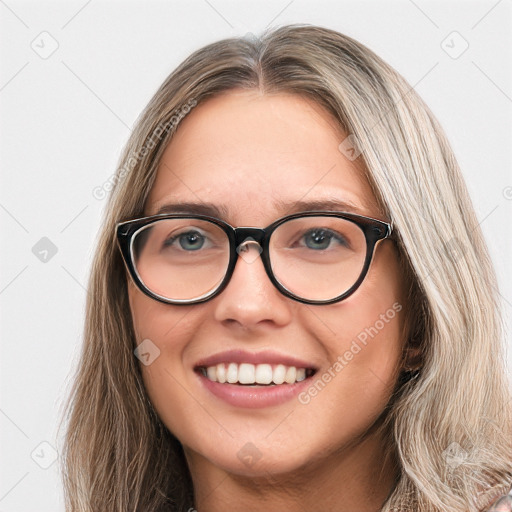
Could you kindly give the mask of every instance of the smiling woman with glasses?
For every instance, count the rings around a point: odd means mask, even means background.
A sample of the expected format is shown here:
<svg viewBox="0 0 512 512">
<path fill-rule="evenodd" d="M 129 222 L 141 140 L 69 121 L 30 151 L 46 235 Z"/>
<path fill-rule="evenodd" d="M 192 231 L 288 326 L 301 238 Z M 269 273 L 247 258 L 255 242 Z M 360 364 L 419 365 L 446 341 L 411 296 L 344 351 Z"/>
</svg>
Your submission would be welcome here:
<svg viewBox="0 0 512 512">
<path fill-rule="evenodd" d="M 68 512 L 105 511 L 210 511 L 469 512 L 512 511 L 512 401 L 504 363 L 496 280 L 483 238 L 459 169 L 445 136 L 431 112 L 404 79 L 366 47 L 346 36 L 322 27 L 295 25 L 268 31 L 260 38 L 232 38 L 209 45 L 192 54 L 166 79 L 137 122 L 123 155 L 108 206 L 90 278 L 83 352 L 71 396 L 63 465 Z"/>
</svg>

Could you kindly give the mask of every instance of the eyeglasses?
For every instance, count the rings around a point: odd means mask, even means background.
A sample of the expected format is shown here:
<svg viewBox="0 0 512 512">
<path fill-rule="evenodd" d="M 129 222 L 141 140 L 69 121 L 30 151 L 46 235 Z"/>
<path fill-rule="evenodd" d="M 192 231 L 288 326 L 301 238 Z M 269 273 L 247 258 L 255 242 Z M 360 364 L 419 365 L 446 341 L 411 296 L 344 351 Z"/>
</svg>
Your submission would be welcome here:
<svg viewBox="0 0 512 512">
<path fill-rule="evenodd" d="M 376 244 L 392 234 L 392 224 L 356 214 L 330 211 L 308 211 L 282 217 L 263 229 L 254 227 L 233 227 L 220 219 L 204 215 L 172 214 L 161 214 L 119 223 L 116 228 L 118 244 L 128 271 L 139 289 L 151 298 L 167 304 L 186 305 L 204 302 L 218 295 L 229 283 L 239 256 L 250 264 L 260 255 L 269 279 L 283 295 L 305 304 L 331 304 L 347 298 L 361 285 L 369 269 Z M 251 254 L 251 246 L 257 251 Z"/>
</svg>

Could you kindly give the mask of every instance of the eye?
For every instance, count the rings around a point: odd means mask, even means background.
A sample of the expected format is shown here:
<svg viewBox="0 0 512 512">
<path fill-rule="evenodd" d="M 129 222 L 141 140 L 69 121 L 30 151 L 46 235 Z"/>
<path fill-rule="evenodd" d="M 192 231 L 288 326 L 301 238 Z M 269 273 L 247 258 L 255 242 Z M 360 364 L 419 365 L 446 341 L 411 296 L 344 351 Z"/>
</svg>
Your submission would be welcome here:
<svg viewBox="0 0 512 512">
<path fill-rule="evenodd" d="M 177 235 L 170 237 L 163 242 L 163 247 L 172 247 L 177 240 L 181 248 L 186 251 L 195 251 L 201 249 L 204 245 L 207 239 L 199 231 L 195 230 L 181 233 Z"/>
<path fill-rule="evenodd" d="M 341 235 L 329 229 L 321 228 L 315 228 L 307 231 L 302 237 L 305 241 L 305 244 L 308 248 L 316 250 L 324 250 L 330 247 L 333 241 L 344 247 L 348 247 L 347 240 Z"/>
</svg>

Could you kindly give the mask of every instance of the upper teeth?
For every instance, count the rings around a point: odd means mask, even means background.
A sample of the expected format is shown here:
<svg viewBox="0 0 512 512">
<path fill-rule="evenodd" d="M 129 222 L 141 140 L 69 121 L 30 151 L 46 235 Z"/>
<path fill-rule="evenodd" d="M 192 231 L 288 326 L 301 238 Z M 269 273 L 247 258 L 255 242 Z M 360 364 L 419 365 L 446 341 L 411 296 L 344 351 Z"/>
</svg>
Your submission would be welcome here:
<svg viewBox="0 0 512 512">
<path fill-rule="evenodd" d="M 206 367 L 206 377 L 210 380 L 216 382 L 222 383 L 259 384 L 281 384 L 285 383 L 292 384 L 298 381 L 303 381 L 306 377 L 306 369 L 292 366 L 287 366 L 280 364 L 273 366 L 269 364 L 261 364 L 255 365 L 248 363 L 231 363 L 227 364 L 221 363 L 215 366 Z"/>
</svg>

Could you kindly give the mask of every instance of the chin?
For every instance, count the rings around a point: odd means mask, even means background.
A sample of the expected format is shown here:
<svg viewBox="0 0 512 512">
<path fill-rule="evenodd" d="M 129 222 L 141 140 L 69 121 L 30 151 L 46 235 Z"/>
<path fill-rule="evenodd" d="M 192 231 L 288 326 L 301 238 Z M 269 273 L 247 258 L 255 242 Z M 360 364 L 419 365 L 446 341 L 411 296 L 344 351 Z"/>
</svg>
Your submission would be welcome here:
<svg viewBox="0 0 512 512">
<path fill-rule="evenodd" d="M 306 441 L 302 438 L 298 440 L 288 437 L 288 443 L 277 442 L 273 439 L 269 440 L 262 439 L 259 433 L 260 439 L 255 435 L 252 442 L 247 434 L 242 441 L 239 437 L 223 443 L 216 443 L 211 440 L 209 445 L 204 446 L 205 450 L 196 451 L 187 446 L 185 451 L 189 465 L 201 459 L 206 460 L 212 465 L 232 475 L 255 478 L 289 474 L 305 471 L 310 465 L 314 457 L 313 444 Z"/>
</svg>

